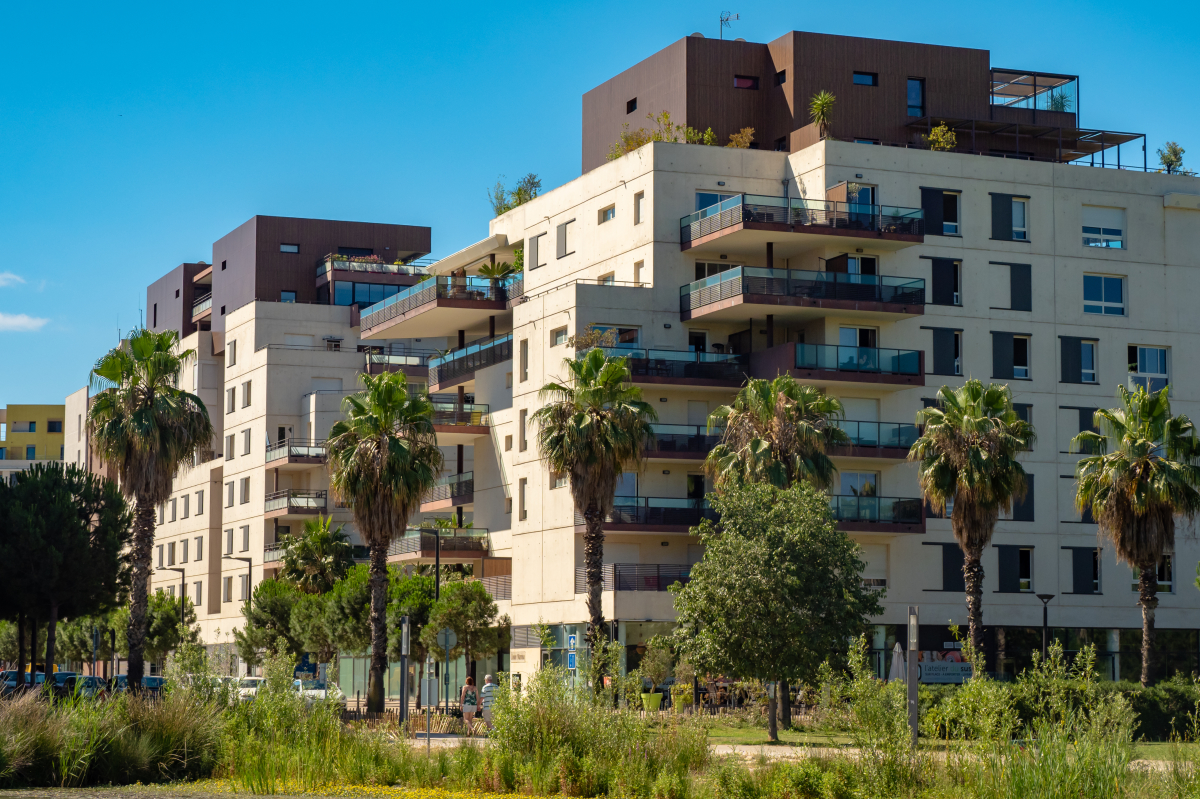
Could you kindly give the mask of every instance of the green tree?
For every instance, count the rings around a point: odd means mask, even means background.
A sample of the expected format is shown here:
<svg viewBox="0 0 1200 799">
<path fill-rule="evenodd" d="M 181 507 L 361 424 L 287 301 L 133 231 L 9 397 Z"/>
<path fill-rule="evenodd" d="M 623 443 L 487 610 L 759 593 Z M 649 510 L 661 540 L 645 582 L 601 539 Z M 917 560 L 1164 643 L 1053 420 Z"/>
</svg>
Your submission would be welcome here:
<svg viewBox="0 0 1200 799">
<path fill-rule="evenodd" d="M 328 637 L 337 650 L 359 656 L 368 652 L 372 644 L 372 589 L 370 568 L 365 564 L 356 564 L 343 579 L 337 582 L 329 594 L 325 611 L 325 623 Z"/>
<path fill-rule="evenodd" d="M 201 451 L 211 447 L 214 431 L 205 406 L 200 397 L 177 388 L 183 364 L 196 355 L 192 350 L 178 350 L 178 335 L 174 330 L 157 333 L 147 329 L 134 330 L 128 341 L 101 357 L 91 371 L 91 387 L 99 391 L 88 411 L 87 422 L 89 437 L 110 478 L 118 482 L 124 495 L 134 502 L 135 511 L 132 543 L 130 548 L 131 566 L 128 681 L 132 689 L 139 690 L 144 670 L 144 643 L 147 632 L 148 597 L 156 507 L 170 496 L 175 475 L 190 466 Z"/>
<path fill-rule="evenodd" d="M 832 117 L 832 110 L 837 98 L 830 92 L 823 90 L 816 94 L 810 99 L 809 108 L 812 123 L 818 125 L 821 138 L 827 138 L 828 130 Z"/>
<path fill-rule="evenodd" d="M 640 469 L 647 442 L 652 438 L 651 424 L 658 418 L 653 408 L 642 399 L 642 391 L 632 384 L 626 357 L 609 357 L 597 347 L 580 359 L 563 359 L 570 380 L 545 384 L 538 394 L 543 406 L 532 415 L 538 425 L 538 447 L 550 471 L 567 475 L 575 511 L 585 519 L 583 539 L 590 641 L 596 646 L 603 634 L 603 611 L 601 599 L 605 518 L 611 513 L 618 479 L 625 471 Z"/>
<path fill-rule="evenodd" d="M 784 489 L 800 479 L 820 488 L 829 488 L 838 470 L 826 453 L 829 446 L 850 444 L 850 438 L 836 423 L 845 416 L 842 402 L 812 386 L 798 383 L 791 375 L 782 375 L 773 380 L 751 379 L 739 392 L 732 405 L 719 407 L 709 416 L 708 431 L 722 430 L 722 440 L 707 456 L 706 467 L 718 488 L 743 482 L 764 482 Z"/>
<path fill-rule="evenodd" d="M 330 630 L 328 618 L 332 594 L 302 594 L 298 597 L 292 610 L 289 622 L 292 637 L 298 641 L 303 651 L 312 654 L 318 663 L 330 663 L 337 654 L 338 648 Z M 369 598 L 365 604 L 369 606 Z"/>
<path fill-rule="evenodd" d="M 1143 609 L 1141 684 L 1148 686 L 1153 680 L 1155 625 L 1158 585 L 1157 568 L 1164 554 L 1174 549 L 1176 515 L 1192 520 L 1200 510 L 1200 447 L 1193 422 L 1185 415 L 1172 416 L 1167 387 L 1153 394 L 1140 387 L 1133 394 L 1121 385 L 1117 395 L 1121 407 L 1096 410 L 1093 421 L 1101 432 L 1083 431 L 1072 440 L 1073 450 L 1092 453 L 1078 461 L 1076 503 L 1081 511 L 1089 508 L 1101 531 L 1113 544 L 1118 559 L 1132 566 L 1139 575 L 1139 603 Z"/>
<path fill-rule="evenodd" d="M 305 519 L 301 533 L 297 536 L 289 536 L 283 540 L 280 579 L 295 586 L 304 593 L 317 594 L 328 592 L 337 580 L 341 579 L 354 563 L 352 546 L 341 524 L 333 527 L 331 517 L 319 516 L 314 519 Z"/>
<path fill-rule="evenodd" d="M 387 667 L 387 621 L 388 547 L 395 536 L 403 534 L 422 497 L 432 488 L 443 465 L 443 455 L 437 444 L 433 423 L 433 406 L 427 394 L 409 395 L 404 373 L 387 373 L 376 376 L 363 375 L 364 391 L 344 398 L 343 409 L 346 418 L 333 424 L 327 443 L 331 490 L 351 507 L 357 526 L 370 550 L 371 616 L 371 664 L 368 691 L 368 710 L 382 713 L 384 698 L 383 677 Z"/>
<path fill-rule="evenodd" d="M 292 612 L 301 595 L 300 589 L 289 583 L 269 578 L 261 581 L 254 589 L 251 599 L 243 604 L 241 611 L 244 621 L 241 629 L 235 629 L 233 633 L 238 654 L 245 662 L 256 665 L 260 664 L 264 655 L 278 651 L 281 643 L 297 661 L 305 650 L 302 641 L 293 632 L 291 622 Z"/>
<path fill-rule="evenodd" d="M 453 581 L 445 586 L 438 601 L 433 605 L 429 619 L 421 634 L 421 640 L 427 651 L 432 651 L 439 660 L 453 659 L 465 654 L 469 676 L 476 677 L 476 661 L 494 654 L 507 645 L 511 622 L 507 616 L 498 617 L 498 606 L 480 581 Z M 447 628 L 453 630 L 458 642 L 448 653 L 438 646 L 437 639 L 438 632 Z"/>
<path fill-rule="evenodd" d="M 398 661 L 401 655 L 402 633 L 401 617 L 408 615 L 410 628 L 410 661 L 418 668 L 418 680 L 423 677 L 425 662 L 428 652 L 422 637 L 422 632 L 428 624 L 434 603 L 434 579 L 428 575 L 399 573 L 389 588 L 389 657 L 394 661 Z"/>
<path fill-rule="evenodd" d="M 782 490 L 759 482 L 737 486 L 713 497 L 720 523 L 705 520 L 696 530 L 704 546 L 703 559 L 692 567 L 688 584 L 671 586 L 678 622 L 672 638 L 676 651 L 700 673 L 724 674 L 740 679 L 814 681 L 821 663 L 833 655 L 845 655 L 848 641 L 865 629 L 870 617 L 883 612 L 876 593 L 862 585 L 863 567 L 859 547 L 839 530 L 830 513 L 826 495 L 802 481 Z M 773 738 L 775 717 L 773 703 L 769 713 Z"/>
<path fill-rule="evenodd" d="M 907 459 L 919 462 L 919 482 L 923 496 L 935 512 L 949 512 L 954 536 L 964 554 L 964 577 L 971 646 L 979 653 L 983 652 L 982 627 L 982 589 L 984 574 L 980 557 L 992 539 L 1000 511 L 1010 511 L 1014 501 L 1024 498 L 1027 489 L 1026 473 L 1016 458 L 1020 452 L 1030 449 L 1037 438 L 1033 426 L 1020 418 L 1013 407 L 1011 392 L 1007 385 L 984 384 L 973 378 L 956 390 L 943 385 L 937 395 L 938 404 L 917 413 L 917 423 L 925 425 L 922 434 L 911 448 Z"/>
<path fill-rule="evenodd" d="M 488 191 L 488 198 L 494 214 L 497 217 L 537 197 L 541 188 L 541 180 L 535 173 L 529 173 L 518 181 L 515 187 L 511 190 L 506 189 L 503 182 L 504 176 L 499 177 L 493 188 Z"/>
<path fill-rule="evenodd" d="M 145 657 L 152 662 L 161 662 L 183 642 L 196 645 L 200 640 L 200 629 L 197 625 L 195 607 L 189 598 L 183 596 L 184 610 L 184 625 L 180 625 L 180 598 L 172 596 L 166 592 L 159 590 L 151 593 L 147 602 L 147 624 L 143 642 Z M 129 638 L 131 609 L 128 604 L 117 609 L 112 616 L 112 625 L 117 631 L 117 652 L 127 660 L 130 652 Z"/>
<path fill-rule="evenodd" d="M 1194 174 L 1184 168 L 1183 156 L 1186 150 L 1177 143 L 1172 141 L 1166 143 L 1164 148 L 1157 149 L 1157 154 L 1163 171 L 1169 174 L 1183 174 L 1187 175 Z"/>
</svg>

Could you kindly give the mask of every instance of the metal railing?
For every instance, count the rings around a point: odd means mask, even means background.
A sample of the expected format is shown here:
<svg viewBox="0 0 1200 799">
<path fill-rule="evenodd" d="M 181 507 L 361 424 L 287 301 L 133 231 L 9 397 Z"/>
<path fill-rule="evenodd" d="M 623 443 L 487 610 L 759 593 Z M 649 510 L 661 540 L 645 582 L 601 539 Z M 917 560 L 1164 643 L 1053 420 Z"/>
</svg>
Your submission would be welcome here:
<svg viewBox="0 0 1200 799">
<path fill-rule="evenodd" d="M 686 312 L 712 303 L 747 294 L 763 295 L 818 300 L 842 300 L 860 302 L 880 302 L 908 305 L 925 305 L 925 280 L 917 278 L 899 277 L 739 266 L 680 287 L 680 310 Z"/>
<path fill-rule="evenodd" d="M 481 528 L 448 528 L 444 529 L 424 528 L 408 528 L 403 535 L 394 536 L 387 551 L 389 556 L 429 552 L 433 552 L 440 537 L 440 551 L 447 554 L 475 553 L 486 554 L 490 549 L 488 530 Z"/>
<path fill-rule="evenodd" d="M 326 455 L 326 441 L 295 438 L 288 438 L 283 440 L 268 443 L 265 458 L 268 463 L 278 459 L 295 457 L 300 458 L 307 458 L 324 459 Z"/>
<path fill-rule="evenodd" d="M 681 243 L 687 243 L 723 229 L 746 222 L 771 223 L 834 228 L 882 233 L 920 235 L 924 233 L 923 209 L 820 200 L 739 194 L 719 203 L 685 216 L 680 219 Z"/>
<path fill-rule="evenodd" d="M 709 435 L 706 426 L 663 424 L 656 423 L 651 425 L 654 435 L 653 441 L 646 446 L 647 454 L 672 452 L 691 453 L 703 456 L 719 443 L 723 434 L 723 429 L 716 429 Z"/>
<path fill-rule="evenodd" d="M 428 275 L 428 266 L 435 262 L 431 259 L 417 259 L 404 264 L 396 263 L 384 263 L 383 261 L 351 260 L 355 256 L 340 256 L 329 253 L 317 266 L 316 271 L 318 276 L 331 271 L 341 271 L 363 273 L 403 275 Z"/>
<path fill-rule="evenodd" d="M 485 588 L 494 600 L 511 600 L 512 596 L 512 575 L 500 575 L 498 576 L 486 576 L 479 579 Z"/>
<path fill-rule="evenodd" d="M 212 308 L 212 295 L 211 292 L 193 301 L 192 316 L 194 317 Z"/>
<path fill-rule="evenodd" d="M 919 427 L 915 424 L 871 422 L 848 420 L 841 420 L 834 423 L 850 437 L 851 446 L 860 447 L 900 448 L 909 449 L 920 435 Z"/>
<path fill-rule="evenodd" d="M 465 375 L 472 374 L 479 369 L 511 360 L 513 356 L 512 343 L 512 333 L 499 337 L 475 342 L 465 347 L 429 359 L 429 385 L 436 385 Z"/>
<path fill-rule="evenodd" d="M 369 346 L 363 345 L 362 348 L 368 369 L 371 365 L 379 365 L 402 368 L 406 366 L 419 367 L 428 367 L 431 359 L 437 355 L 437 350 L 416 349 L 402 344 L 387 344 L 389 345 Z"/>
<path fill-rule="evenodd" d="M 604 520 L 611 524 L 640 525 L 662 525 L 693 526 L 698 524 L 703 518 L 716 519 L 717 515 L 706 500 L 697 498 L 631 497 L 614 497 L 614 505 L 612 513 Z M 582 515 L 576 511 L 574 523 L 580 526 L 586 524 Z"/>
<path fill-rule="evenodd" d="M 921 374 L 920 351 L 880 348 L 808 344 L 796 344 L 796 356 L 795 365 L 797 369 L 812 369 L 833 371 L 909 375 Z"/>
<path fill-rule="evenodd" d="M 647 349 L 619 347 L 601 347 L 609 356 L 626 357 L 632 377 L 658 377 L 663 378 L 721 380 L 738 383 L 742 382 L 749 365 L 749 355 L 728 353 L 700 352 L 684 350 Z M 577 358 L 585 357 L 587 350 L 581 350 L 576 353 Z"/>
<path fill-rule="evenodd" d="M 485 404 L 450 402 L 433 400 L 433 424 L 441 425 L 487 426 L 490 422 L 489 406 Z"/>
<path fill-rule="evenodd" d="M 422 501 L 426 503 L 451 499 L 472 495 L 474 488 L 474 481 L 473 472 L 458 473 L 439 479 L 432 489 L 425 495 Z"/>
<path fill-rule="evenodd" d="M 905 498 L 847 495 L 830 495 L 829 502 L 836 521 L 910 524 L 919 524 L 923 517 L 923 509 L 921 500 L 916 498 Z"/>
<path fill-rule="evenodd" d="M 282 560 L 283 553 L 285 546 L 283 542 L 279 541 L 264 545 L 263 562 L 266 563 L 277 562 Z"/>
<path fill-rule="evenodd" d="M 676 582 L 685 585 L 689 582 L 691 566 L 679 564 L 603 564 L 602 569 L 602 591 L 666 592 Z M 575 594 L 587 594 L 586 568 L 582 567 L 575 567 Z"/>
<path fill-rule="evenodd" d="M 376 304 L 363 309 L 360 322 L 363 329 L 376 326 L 438 299 L 447 299 L 485 301 L 508 301 L 512 295 L 514 278 L 500 278 L 432 276 Z"/>
<path fill-rule="evenodd" d="M 327 490 L 318 490 L 286 489 L 265 494 L 265 512 L 283 510 L 300 513 L 317 513 L 325 511 L 327 506 Z"/>
</svg>

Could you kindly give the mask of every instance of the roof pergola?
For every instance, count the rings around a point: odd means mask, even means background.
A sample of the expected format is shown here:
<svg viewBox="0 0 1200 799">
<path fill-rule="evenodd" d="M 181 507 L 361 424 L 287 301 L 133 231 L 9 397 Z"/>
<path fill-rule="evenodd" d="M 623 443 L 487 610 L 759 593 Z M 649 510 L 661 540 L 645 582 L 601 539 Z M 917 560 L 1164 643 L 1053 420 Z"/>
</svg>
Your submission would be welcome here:
<svg viewBox="0 0 1200 799">
<path fill-rule="evenodd" d="M 1103 160 L 1105 151 L 1138 139 L 1145 139 L 1145 134 L 1047 125 L 1026 124 L 988 120 L 926 116 L 910 120 L 906 127 L 929 131 L 942 124 L 959 135 L 969 134 L 972 138 L 970 150 L 977 151 L 974 138 L 978 134 L 1013 137 L 1014 151 L 1019 152 L 1020 141 L 1049 141 L 1056 145 L 1058 155 L 1054 160 L 1064 163 L 1099 154 Z"/>
</svg>

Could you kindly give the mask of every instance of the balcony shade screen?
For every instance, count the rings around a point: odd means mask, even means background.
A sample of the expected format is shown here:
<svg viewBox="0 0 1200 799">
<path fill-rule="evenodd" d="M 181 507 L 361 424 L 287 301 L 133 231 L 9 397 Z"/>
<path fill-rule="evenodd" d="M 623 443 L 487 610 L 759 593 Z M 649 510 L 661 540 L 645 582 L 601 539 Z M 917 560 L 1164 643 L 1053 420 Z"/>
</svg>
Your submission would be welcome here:
<svg viewBox="0 0 1200 799">
<path fill-rule="evenodd" d="M 1026 493 L 1024 499 L 1018 502 L 1014 500 L 1013 507 L 1013 513 L 1012 520 L 1022 522 L 1034 522 L 1035 487 L 1034 480 L 1034 475 L 1027 473 L 1025 478 L 1026 482 Z"/>
<path fill-rule="evenodd" d="M 955 375 L 954 360 L 954 351 L 956 329 L 948 328 L 933 328 L 933 373 L 940 375 Z"/>
<path fill-rule="evenodd" d="M 1060 336 L 1061 348 L 1061 383 L 1082 383 L 1082 369 L 1081 346 L 1083 339 L 1078 337 Z"/>
<path fill-rule="evenodd" d="M 1097 593 L 1095 589 L 1095 562 L 1098 557 L 1098 550 L 1094 548 L 1076 547 L 1063 547 L 1071 552 L 1072 568 L 1072 593 L 1077 594 L 1093 595 Z"/>
<path fill-rule="evenodd" d="M 943 212 L 945 192 L 941 189 L 933 188 L 921 188 L 921 204 L 924 215 L 926 235 L 943 235 L 944 216 Z"/>
<path fill-rule="evenodd" d="M 1023 547 L 1008 545 L 994 545 L 998 554 L 998 569 L 999 587 L 998 592 L 1005 593 L 1020 593 L 1020 551 Z"/>
</svg>

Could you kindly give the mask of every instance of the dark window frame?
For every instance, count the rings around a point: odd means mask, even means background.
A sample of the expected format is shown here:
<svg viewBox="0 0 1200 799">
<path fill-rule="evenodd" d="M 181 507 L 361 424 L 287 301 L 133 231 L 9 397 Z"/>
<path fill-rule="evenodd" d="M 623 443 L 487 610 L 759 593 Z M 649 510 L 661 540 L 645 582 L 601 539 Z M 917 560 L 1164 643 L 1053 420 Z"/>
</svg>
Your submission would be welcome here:
<svg viewBox="0 0 1200 799">
<path fill-rule="evenodd" d="M 637 96 L 627 101 L 626 106 L 626 113 L 627 115 L 637 110 Z"/>
<path fill-rule="evenodd" d="M 852 74 L 852 85 L 870 87 L 878 87 L 878 73 L 861 71 L 854 71 Z M 860 81 L 859 78 L 867 78 L 867 82 Z"/>
<path fill-rule="evenodd" d="M 758 76 L 740 75 L 734 74 L 734 84 L 733 88 L 745 90 L 759 90 L 760 86 L 760 80 Z M 738 85 L 738 81 L 749 81 L 751 85 Z"/>
</svg>

